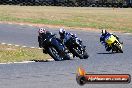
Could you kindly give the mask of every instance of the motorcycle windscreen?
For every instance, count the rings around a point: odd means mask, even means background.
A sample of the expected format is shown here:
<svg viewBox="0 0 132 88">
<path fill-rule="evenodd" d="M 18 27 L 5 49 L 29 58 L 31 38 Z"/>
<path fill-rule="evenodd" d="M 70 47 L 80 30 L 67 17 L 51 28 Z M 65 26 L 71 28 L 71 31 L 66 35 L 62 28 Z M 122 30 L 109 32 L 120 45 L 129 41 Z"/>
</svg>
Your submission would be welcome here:
<svg viewBox="0 0 132 88">
<path fill-rule="evenodd" d="M 116 38 L 112 35 L 108 35 L 107 37 L 106 35 L 105 41 L 107 44 L 111 44 L 115 42 Z"/>
<path fill-rule="evenodd" d="M 65 35 L 64 42 L 65 44 L 72 36 L 70 34 L 66 34 L 68 35 Z"/>
</svg>

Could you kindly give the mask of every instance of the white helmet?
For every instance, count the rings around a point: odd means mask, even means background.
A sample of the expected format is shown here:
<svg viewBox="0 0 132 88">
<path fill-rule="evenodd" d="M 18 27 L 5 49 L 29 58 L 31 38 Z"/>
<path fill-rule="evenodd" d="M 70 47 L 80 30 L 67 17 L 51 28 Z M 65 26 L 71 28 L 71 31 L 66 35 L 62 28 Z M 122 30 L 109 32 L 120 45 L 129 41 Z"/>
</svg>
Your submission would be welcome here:
<svg viewBox="0 0 132 88">
<path fill-rule="evenodd" d="M 60 35 L 64 35 L 66 33 L 65 29 L 61 28 L 60 27 L 59 33 Z"/>
<path fill-rule="evenodd" d="M 107 33 L 107 32 L 104 28 L 102 31 L 102 35 L 108 34 Z"/>
<path fill-rule="evenodd" d="M 43 28 L 40 28 L 38 32 L 41 33 L 45 33 L 47 31 Z"/>
</svg>

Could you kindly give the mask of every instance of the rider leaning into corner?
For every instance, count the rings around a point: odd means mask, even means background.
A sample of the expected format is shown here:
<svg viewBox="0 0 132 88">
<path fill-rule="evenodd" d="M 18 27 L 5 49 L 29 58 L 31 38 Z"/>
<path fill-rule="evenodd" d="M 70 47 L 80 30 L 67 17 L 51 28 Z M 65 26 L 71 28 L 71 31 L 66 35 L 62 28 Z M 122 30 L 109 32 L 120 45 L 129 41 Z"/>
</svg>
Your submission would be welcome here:
<svg viewBox="0 0 132 88">
<path fill-rule="evenodd" d="M 80 43 L 82 43 L 81 39 L 80 39 L 75 35 L 77 34 L 73 34 L 65 31 L 66 30 L 62 28 L 61 27 L 59 31 L 60 39 L 64 44 L 72 37 L 77 38 L 75 39 L 79 40 Z"/>
<path fill-rule="evenodd" d="M 119 37 L 116 35 L 108 32 L 104 29 L 103 28 L 102 33 L 100 37 L 100 40 L 101 44 L 105 46 L 106 50 L 106 51 L 110 51 L 111 50 L 111 46 L 110 48 L 105 41 L 105 38 L 109 35 L 111 34 L 112 35 L 117 38 L 117 39 L 122 45 L 123 43 L 124 42 L 120 42 Z"/>
<path fill-rule="evenodd" d="M 52 35 L 54 35 L 52 33 L 43 28 L 40 28 L 38 31 L 39 35 L 38 36 L 39 47 L 42 48 L 43 48 L 43 52 L 46 53 L 46 52 L 45 48 L 44 50 L 45 44 L 44 40 L 51 36 Z"/>
<path fill-rule="evenodd" d="M 66 44 L 70 44 L 68 42 L 71 40 L 75 43 L 75 41 L 77 45 L 81 47 L 78 47 L 82 52 L 83 51 L 83 55 L 85 51 L 86 56 L 85 54 L 83 57 L 84 58 L 88 58 L 88 56 L 85 50 L 85 47 L 87 47 L 83 45 L 82 40 L 77 37 L 76 34 L 73 34 L 65 31 L 65 29 L 60 28 L 59 32 L 60 38 L 60 39 L 63 43 L 64 45 L 69 46 Z M 73 54 L 73 57 L 77 56 Z M 70 46 L 71 46 L 72 45 L 70 45 Z M 81 58 L 82 58 L 82 57 L 81 56 Z M 82 50 L 82 49 L 83 49 L 83 50 Z"/>
</svg>

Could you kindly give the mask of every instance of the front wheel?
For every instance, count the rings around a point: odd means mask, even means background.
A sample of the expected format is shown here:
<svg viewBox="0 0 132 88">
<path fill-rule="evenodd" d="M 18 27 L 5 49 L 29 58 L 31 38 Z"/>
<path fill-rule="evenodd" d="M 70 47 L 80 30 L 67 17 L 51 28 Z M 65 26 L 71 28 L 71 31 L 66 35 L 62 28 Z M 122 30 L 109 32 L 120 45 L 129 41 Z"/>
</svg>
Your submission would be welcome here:
<svg viewBox="0 0 132 88">
<path fill-rule="evenodd" d="M 120 46 L 119 46 L 115 44 L 115 46 L 118 52 L 119 51 L 121 53 L 123 53 L 123 51 Z"/>
<path fill-rule="evenodd" d="M 86 59 L 89 57 L 89 56 L 86 51 L 85 51 L 83 55 L 83 58 Z"/>
<path fill-rule="evenodd" d="M 62 61 L 63 59 L 63 58 L 59 56 L 59 52 L 53 47 L 49 47 L 47 50 L 48 54 L 56 61 Z"/>
<path fill-rule="evenodd" d="M 83 59 L 83 56 L 79 50 L 75 49 L 72 50 L 74 56 L 79 57 L 81 59 Z"/>
<path fill-rule="evenodd" d="M 86 51 L 82 51 L 78 49 L 73 49 L 72 52 L 73 50 L 73 54 L 81 59 L 87 59 L 89 56 Z"/>
<path fill-rule="evenodd" d="M 70 56 L 71 55 L 67 54 L 64 56 L 64 60 L 70 60 Z"/>
</svg>

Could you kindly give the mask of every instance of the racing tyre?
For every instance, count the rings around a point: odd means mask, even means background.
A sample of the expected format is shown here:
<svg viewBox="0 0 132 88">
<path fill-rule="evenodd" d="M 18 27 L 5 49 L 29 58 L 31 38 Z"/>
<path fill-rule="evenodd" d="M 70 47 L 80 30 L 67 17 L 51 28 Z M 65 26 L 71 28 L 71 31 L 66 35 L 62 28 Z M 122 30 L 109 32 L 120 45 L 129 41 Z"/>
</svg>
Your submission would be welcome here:
<svg viewBox="0 0 132 88">
<path fill-rule="evenodd" d="M 62 61 L 63 59 L 63 58 L 59 56 L 58 51 L 53 47 L 49 47 L 48 50 L 47 50 L 49 55 L 56 61 Z"/>
<path fill-rule="evenodd" d="M 65 54 L 64 60 L 70 60 L 70 57 L 68 53 L 66 56 Z"/>
<path fill-rule="evenodd" d="M 84 58 L 82 54 L 80 54 L 78 50 L 74 49 L 73 48 L 74 55 L 80 58 L 81 59 L 83 59 Z"/>
<path fill-rule="evenodd" d="M 115 45 L 115 46 L 118 52 L 119 51 L 121 53 L 123 53 L 123 51 L 120 46 Z"/>
<path fill-rule="evenodd" d="M 89 57 L 89 56 L 85 50 L 83 58 L 86 59 Z"/>
</svg>

